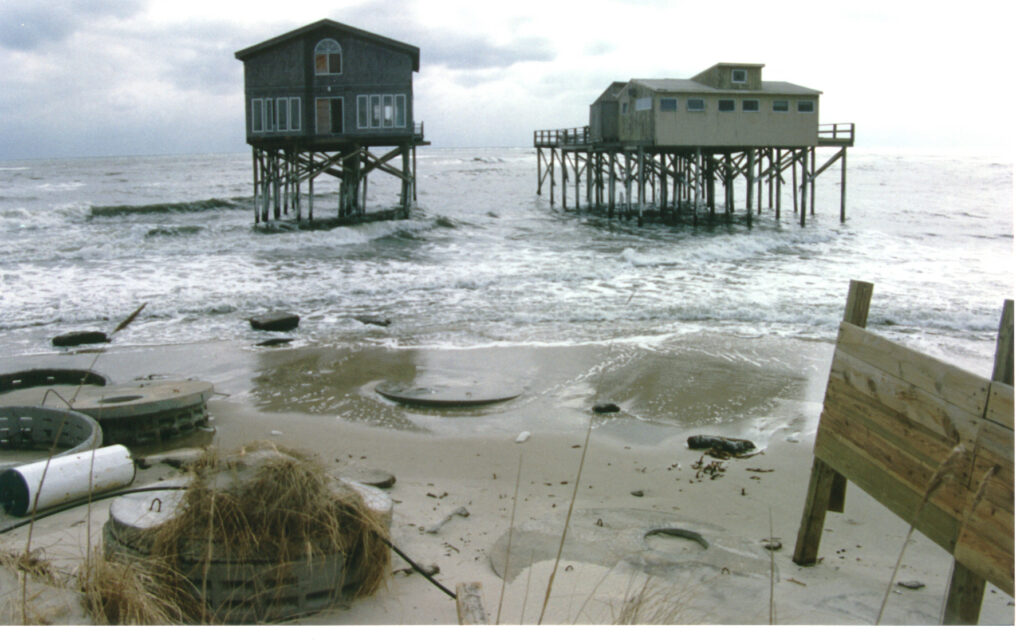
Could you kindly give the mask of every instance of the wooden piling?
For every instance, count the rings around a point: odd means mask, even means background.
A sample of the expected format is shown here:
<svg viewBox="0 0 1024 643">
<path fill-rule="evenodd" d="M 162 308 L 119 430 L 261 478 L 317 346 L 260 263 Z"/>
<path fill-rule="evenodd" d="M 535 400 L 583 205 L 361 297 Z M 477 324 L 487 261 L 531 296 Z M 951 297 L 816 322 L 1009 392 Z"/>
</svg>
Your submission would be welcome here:
<svg viewBox="0 0 1024 643">
<path fill-rule="evenodd" d="M 986 582 L 984 578 L 971 570 L 956 559 L 948 585 L 942 623 L 948 625 L 977 624 L 980 615 Z M 1005 300 L 1001 318 L 991 380 L 1013 387 L 1013 359 L 1014 345 L 1013 300 Z"/>
<path fill-rule="evenodd" d="M 841 223 L 845 223 L 846 217 L 846 182 L 847 173 L 846 148 L 844 146 L 841 152 L 841 193 L 840 216 Z"/>
<path fill-rule="evenodd" d="M 252 149 L 253 177 L 253 203 L 255 220 L 253 224 L 258 225 L 260 221 L 259 202 L 259 174 L 258 170 L 259 166 L 259 162 L 257 149 L 254 145 Z"/>
<path fill-rule="evenodd" d="M 781 216 L 782 186 L 781 188 L 782 178 L 782 170 L 781 166 L 782 160 L 782 149 L 776 149 L 775 191 L 774 197 L 775 199 L 775 209 L 776 221 L 780 220 Z"/>
<path fill-rule="evenodd" d="M 755 151 L 751 149 L 746 152 L 746 171 L 745 175 L 746 187 L 746 222 L 748 228 L 752 228 L 754 188 L 753 184 L 754 180 L 754 163 Z"/>
<path fill-rule="evenodd" d="M 808 194 L 807 195 L 808 185 L 808 169 L 807 165 L 808 159 L 808 152 L 805 147 L 800 154 L 801 179 L 800 186 L 800 224 L 803 228 L 806 224 L 806 218 Z"/>
<path fill-rule="evenodd" d="M 555 202 L 554 200 L 555 178 L 554 174 L 555 170 L 556 154 L 555 148 L 551 148 L 549 166 L 548 165 L 549 175 L 549 198 L 550 204 L 553 208 Z"/>
<path fill-rule="evenodd" d="M 812 146 L 811 151 L 810 186 L 810 213 L 812 217 L 815 216 L 816 186 L 816 148 Z"/>
<path fill-rule="evenodd" d="M 310 223 L 313 219 L 314 211 L 314 174 L 313 157 L 310 153 L 308 160 L 308 164 L 307 166 L 309 175 L 308 182 L 308 219 Z"/>
</svg>

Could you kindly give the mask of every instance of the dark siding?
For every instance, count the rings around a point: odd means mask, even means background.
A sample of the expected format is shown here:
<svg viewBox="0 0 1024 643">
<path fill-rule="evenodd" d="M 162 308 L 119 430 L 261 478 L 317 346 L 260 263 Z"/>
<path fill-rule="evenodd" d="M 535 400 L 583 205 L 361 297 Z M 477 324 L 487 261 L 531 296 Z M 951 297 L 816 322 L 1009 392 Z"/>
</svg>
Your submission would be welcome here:
<svg viewBox="0 0 1024 643">
<path fill-rule="evenodd" d="M 343 97 L 344 135 L 362 138 L 385 137 L 413 131 L 413 106 L 412 77 L 414 62 L 410 53 L 359 37 L 355 34 L 326 27 L 309 32 L 254 55 L 245 61 L 246 130 L 250 139 L 304 137 L 323 138 L 316 135 L 316 98 Z M 302 128 L 301 132 L 251 134 L 252 98 L 302 96 Z M 404 129 L 357 129 L 357 95 L 404 94 L 406 98 L 406 125 Z M 314 48 L 323 38 L 334 38 L 342 47 L 342 73 L 337 75 L 315 75 L 314 68 Z"/>
</svg>

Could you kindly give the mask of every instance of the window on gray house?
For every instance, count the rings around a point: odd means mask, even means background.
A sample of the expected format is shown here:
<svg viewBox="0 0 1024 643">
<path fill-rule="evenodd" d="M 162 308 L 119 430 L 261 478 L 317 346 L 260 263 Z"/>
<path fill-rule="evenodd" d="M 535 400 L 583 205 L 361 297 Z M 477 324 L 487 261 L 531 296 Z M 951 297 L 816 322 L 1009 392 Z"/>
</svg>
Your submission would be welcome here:
<svg viewBox="0 0 1024 643">
<path fill-rule="evenodd" d="M 759 112 L 759 100 L 753 99 L 744 99 L 742 102 L 742 110 L 745 112 Z"/>
<path fill-rule="evenodd" d="M 406 96 L 403 94 L 399 94 L 395 96 L 395 128 L 406 128 Z"/>
<path fill-rule="evenodd" d="M 392 128 L 394 125 L 394 106 L 393 95 L 385 95 L 382 97 L 383 103 L 383 128 Z"/>
<path fill-rule="evenodd" d="M 341 62 L 342 51 L 341 47 L 334 39 L 324 39 L 317 43 L 314 51 L 315 71 L 316 75 L 326 75 L 341 74 Z"/>
<path fill-rule="evenodd" d="M 252 99 L 252 132 L 263 132 L 263 101 L 260 99 Z"/>
<path fill-rule="evenodd" d="M 720 99 L 718 102 L 718 110 L 721 112 L 735 112 L 735 99 Z"/>
<path fill-rule="evenodd" d="M 804 113 L 814 113 L 814 102 L 807 100 L 797 101 L 797 111 Z"/>
<path fill-rule="evenodd" d="M 364 129 L 369 127 L 369 119 L 368 96 L 364 95 L 357 96 L 357 128 Z"/>
<path fill-rule="evenodd" d="M 378 95 L 372 95 L 370 99 L 371 110 L 370 115 L 370 126 L 374 128 L 379 128 L 381 125 L 381 97 Z"/>
<path fill-rule="evenodd" d="M 687 107 L 687 111 L 692 112 L 701 112 L 705 111 L 705 100 L 702 98 L 688 98 L 686 103 Z"/>
<path fill-rule="evenodd" d="M 289 129 L 293 131 L 297 131 L 301 130 L 301 99 L 297 97 L 290 98 L 289 117 Z"/>
<path fill-rule="evenodd" d="M 289 129 L 288 124 L 288 98 L 277 98 L 277 131 L 286 131 Z"/>
<path fill-rule="evenodd" d="M 741 84 L 746 83 L 748 79 L 747 70 L 741 69 L 734 69 L 731 73 L 731 78 L 733 83 Z"/>
<path fill-rule="evenodd" d="M 772 105 L 772 112 L 789 112 L 789 100 L 773 100 Z"/>
</svg>

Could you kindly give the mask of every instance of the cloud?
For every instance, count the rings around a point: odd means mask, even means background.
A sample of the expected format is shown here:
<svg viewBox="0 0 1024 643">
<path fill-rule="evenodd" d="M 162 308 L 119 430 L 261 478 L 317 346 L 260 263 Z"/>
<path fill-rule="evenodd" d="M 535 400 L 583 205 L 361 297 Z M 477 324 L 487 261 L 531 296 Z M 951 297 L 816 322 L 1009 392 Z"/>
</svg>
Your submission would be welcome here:
<svg viewBox="0 0 1024 643">
<path fill-rule="evenodd" d="M 584 53 L 589 56 L 599 56 L 611 53 L 616 50 L 615 43 L 600 41 L 598 42 L 594 42 L 588 45 L 584 49 Z"/>
<path fill-rule="evenodd" d="M 555 52 L 550 42 L 541 38 L 520 38 L 503 45 L 494 44 L 479 36 L 467 36 L 450 33 L 444 34 L 430 33 L 421 46 L 421 56 L 425 63 L 440 65 L 453 69 L 467 69 L 471 70 L 504 68 L 523 62 L 544 62 L 554 60 Z"/>
<path fill-rule="evenodd" d="M 142 7 L 140 0 L 74 0 L 67 2 L 39 2 L 35 0 L 11 0 L 0 5 L 0 47 L 18 51 L 32 51 L 44 45 L 50 45 L 62 42 L 97 19 L 112 17 L 121 19 L 130 17 L 139 12 Z"/>
<path fill-rule="evenodd" d="M 140 31 L 133 35 L 139 46 L 157 54 L 160 62 L 154 66 L 159 71 L 158 75 L 173 87 L 182 90 L 201 91 L 213 94 L 241 93 L 243 85 L 243 65 L 234 56 L 234 52 L 264 39 L 263 34 L 253 29 L 218 21 L 200 22 L 190 20 L 156 30 Z"/>
<path fill-rule="evenodd" d="M 555 59 L 556 51 L 552 42 L 545 38 L 528 35 L 517 35 L 514 28 L 509 28 L 499 41 L 482 34 L 480 30 L 462 31 L 430 26 L 429 13 L 422 13 L 423 7 L 431 8 L 434 4 L 404 0 L 394 0 L 388 3 L 368 2 L 339 13 L 337 20 L 345 24 L 401 41 L 420 48 L 422 64 L 439 66 L 454 70 L 474 70 L 501 69 L 525 62 L 547 62 Z"/>
</svg>

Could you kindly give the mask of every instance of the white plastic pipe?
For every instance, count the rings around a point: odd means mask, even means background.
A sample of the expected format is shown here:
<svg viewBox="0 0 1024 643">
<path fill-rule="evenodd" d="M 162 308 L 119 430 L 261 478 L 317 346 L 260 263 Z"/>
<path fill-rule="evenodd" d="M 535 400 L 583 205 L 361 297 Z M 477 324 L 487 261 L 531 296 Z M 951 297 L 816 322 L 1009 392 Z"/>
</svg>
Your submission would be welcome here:
<svg viewBox="0 0 1024 643">
<path fill-rule="evenodd" d="M 135 476 L 135 465 L 127 448 L 122 445 L 114 445 L 97 449 L 50 459 L 48 468 L 46 459 L 4 470 L 0 475 L 0 503 L 9 514 L 23 516 L 34 508 L 40 510 L 87 497 L 90 492 L 94 495 L 131 484 Z"/>
</svg>

